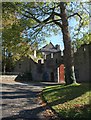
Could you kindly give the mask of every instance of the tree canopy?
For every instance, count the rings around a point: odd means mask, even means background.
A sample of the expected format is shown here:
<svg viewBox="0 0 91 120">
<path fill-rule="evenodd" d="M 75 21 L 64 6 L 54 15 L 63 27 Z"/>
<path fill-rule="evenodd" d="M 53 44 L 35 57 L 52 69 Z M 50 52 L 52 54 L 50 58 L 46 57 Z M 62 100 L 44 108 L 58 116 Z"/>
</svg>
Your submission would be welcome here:
<svg viewBox="0 0 91 120">
<path fill-rule="evenodd" d="M 32 52 L 31 45 L 33 49 L 37 47 L 41 43 L 43 43 L 43 41 L 37 41 L 36 38 L 37 37 L 36 35 L 34 39 L 29 38 L 27 35 L 28 33 L 27 28 L 28 24 L 30 27 L 30 29 L 33 24 L 34 24 L 32 20 L 26 20 L 21 17 L 20 10 L 20 5 L 22 5 L 22 3 L 4 2 L 2 4 L 2 35 L 3 33 L 2 38 L 2 48 L 7 50 L 7 55 L 9 51 L 10 52 L 12 53 L 14 58 L 17 59 L 21 58 L 19 57 L 26 55 L 24 56 L 29 56 Z M 22 10 L 22 7 L 21 8 Z"/>
<path fill-rule="evenodd" d="M 51 2 L 52 3 L 40 2 L 18 2 L 3 2 L 2 5 L 2 17 L 3 35 L 2 40 L 3 38 L 3 44 L 10 52 L 12 48 L 13 53 L 15 51 L 16 53 L 16 48 L 17 46 L 17 49 L 19 45 L 19 50 L 20 52 L 20 46 L 23 47 L 24 43 L 30 43 L 30 45 L 36 43 L 42 43 L 45 38 L 45 36 L 49 36 L 53 31 L 56 35 L 60 31 L 62 30 L 59 28 L 59 24 L 62 23 L 60 12 L 60 7 L 59 3 Z M 71 39 L 74 40 L 79 39 L 79 36 L 83 35 L 89 28 L 88 29 L 89 21 L 89 4 L 87 3 L 71 2 L 69 3 L 65 3 L 66 7 L 67 15 L 69 23 L 69 30 L 71 34 Z M 75 25 L 70 24 L 70 21 L 72 21 L 76 23 Z M 23 44 L 20 43 L 24 42 L 23 43 Z M 18 45 L 16 44 L 20 44 Z"/>
<path fill-rule="evenodd" d="M 80 45 L 86 44 L 90 44 L 91 42 L 91 33 L 88 33 L 84 34 L 82 38 L 79 38 L 75 40 L 77 41 L 73 41 L 72 44 L 76 49 L 80 48 L 82 46 Z"/>
</svg>

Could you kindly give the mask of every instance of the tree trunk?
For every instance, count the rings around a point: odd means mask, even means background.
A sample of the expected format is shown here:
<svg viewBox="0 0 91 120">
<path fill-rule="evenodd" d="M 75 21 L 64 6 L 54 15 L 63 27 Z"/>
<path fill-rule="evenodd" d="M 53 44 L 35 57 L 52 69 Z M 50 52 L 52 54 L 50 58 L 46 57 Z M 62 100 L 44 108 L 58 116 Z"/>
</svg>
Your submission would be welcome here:
<svg viewBox="0 0 91 120">
<path fill-rule="evenodd" d="M 68 21 L 66 13 L 66 10 L 65 3 L 60 2 L 62 3 L 60 3 L 60 7 L 62 22 L 62 31 L 63 35 L 64 49 L 64 58 L 65 72 L 65 78 L 66 84 L 70 84 L 74 82 L 75 80 L 75 76 L 73 67 L 72 58 L 71 42 L 70 36 L 68 28 Z"/>
</svg>

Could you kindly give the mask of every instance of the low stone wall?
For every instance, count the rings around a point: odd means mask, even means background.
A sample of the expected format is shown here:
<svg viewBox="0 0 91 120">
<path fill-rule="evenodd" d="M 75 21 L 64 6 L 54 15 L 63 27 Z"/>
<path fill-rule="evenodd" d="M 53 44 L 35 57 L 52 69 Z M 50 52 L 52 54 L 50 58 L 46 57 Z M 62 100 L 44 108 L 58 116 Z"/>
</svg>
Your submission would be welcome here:
<svg viewBox="0 0 91 120">
<path fill-rule="evenodd" d="M 18 75 L 0 75 L 0 83 L 8 83 L 6 82 L 10 83 L 14 82 L 14 81 L 17 76 Z"/>
<path fill-rule="evenodd" d="M 2 75 L 0 76 L 3 80 L 3 78 L 6 79 L 14 79 L 18 76 L 16 75 Z"/>
</svg>

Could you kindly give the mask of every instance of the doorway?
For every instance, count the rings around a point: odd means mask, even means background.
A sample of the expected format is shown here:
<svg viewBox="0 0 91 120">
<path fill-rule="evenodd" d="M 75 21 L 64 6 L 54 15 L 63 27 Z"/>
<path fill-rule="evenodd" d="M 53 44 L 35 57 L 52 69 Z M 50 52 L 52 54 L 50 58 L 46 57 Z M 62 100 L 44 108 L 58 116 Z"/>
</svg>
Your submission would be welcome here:
<svg viewBox="0 0 91 120">
<path fill-rule="evenodd" d="M 50 77 L 51 75 L 51 82 L 54 82 L 54 73 L 52 71 Z"/>
<path fill-rule="evenodd" d="M 59 72 L 58 70 L 59 74 L 59 83 L 64 83 L 65 82 L 64 73 L 64 64 L 61 64 L 59 67 Z"/>
</svg>

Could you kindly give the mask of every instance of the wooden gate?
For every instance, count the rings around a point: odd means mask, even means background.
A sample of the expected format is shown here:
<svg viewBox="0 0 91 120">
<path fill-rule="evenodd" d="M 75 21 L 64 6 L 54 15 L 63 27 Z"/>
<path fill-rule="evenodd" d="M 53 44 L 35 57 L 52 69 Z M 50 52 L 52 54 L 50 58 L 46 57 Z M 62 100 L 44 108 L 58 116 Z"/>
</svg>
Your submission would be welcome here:
<svg viewBox="0 0 91 120">
<path fill-rule="evenodd" d="M 59 81 L 58 79 L 59 83 L 64 83 L 65 82 L 64 77 L 64 64 L 61 64 L 59 67 L 59 72 L 58 70 L 59 74 Z"/>
</svg>

